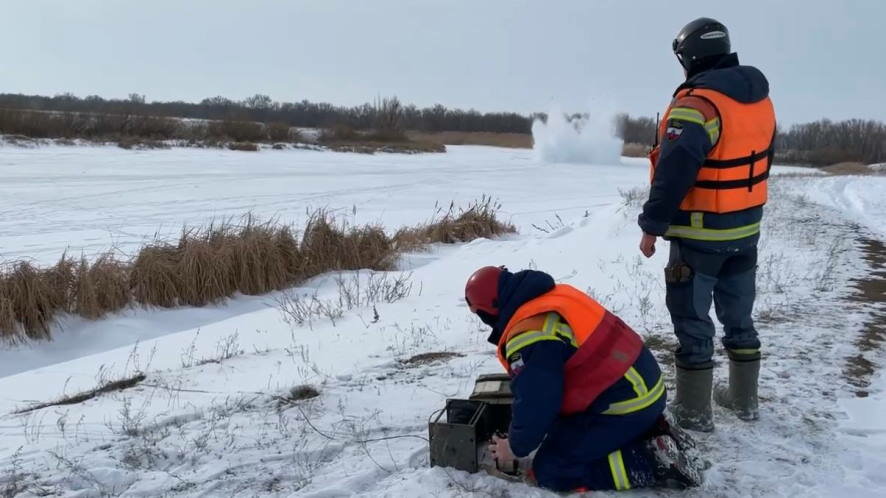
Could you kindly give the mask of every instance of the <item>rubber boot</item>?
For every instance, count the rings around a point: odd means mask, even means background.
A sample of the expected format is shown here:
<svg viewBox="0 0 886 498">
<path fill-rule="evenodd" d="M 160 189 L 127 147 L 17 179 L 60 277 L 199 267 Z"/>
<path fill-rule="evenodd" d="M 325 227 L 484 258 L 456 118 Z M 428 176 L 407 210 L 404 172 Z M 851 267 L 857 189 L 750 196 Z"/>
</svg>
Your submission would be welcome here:
<svg viewBox="0 0 886 498">
<path fill-rule="evenodd" d="M 758 381 L 760 366 L 760 355 L 758 351 L 752 354 L 740 354 L 729 351 L 730 360 L 729 371 L 729 386 L 718 385 L 713 396 L 717 404 L 734 411 L 739 420 L 752 421 L 759 419 L 758 402 Z"/>
<path fill-rule="evenodd" d="M 706 432 L 712 432 L 714 428 L 711 405 L 711 394 L 713 378 L 713 364 L 699 368 L 686 368 L 676 365 L 676 398 L 670 409 L 678 426 L 685 429 Z"/>
</svg>

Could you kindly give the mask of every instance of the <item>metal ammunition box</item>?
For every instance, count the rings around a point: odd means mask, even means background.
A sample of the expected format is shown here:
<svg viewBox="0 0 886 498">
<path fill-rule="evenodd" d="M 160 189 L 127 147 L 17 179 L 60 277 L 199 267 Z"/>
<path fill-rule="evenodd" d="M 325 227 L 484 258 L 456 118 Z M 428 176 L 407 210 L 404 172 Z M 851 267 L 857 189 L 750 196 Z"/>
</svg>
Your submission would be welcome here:
<svg viewBox="0 0 886 498">
<path fill-rule="evenodd" d="M 510 424 L 512 396 L 510 392 L 510 380 L 507 375 L 494 374 L 479 376 L 470 399 L 448 399 L 445 408 L 429 423 L 430 459 L 431 466 L 443 466 L 474 473 L 479 470 L 480 450 L 496 432 L 506 433 Z"/>
</svg>

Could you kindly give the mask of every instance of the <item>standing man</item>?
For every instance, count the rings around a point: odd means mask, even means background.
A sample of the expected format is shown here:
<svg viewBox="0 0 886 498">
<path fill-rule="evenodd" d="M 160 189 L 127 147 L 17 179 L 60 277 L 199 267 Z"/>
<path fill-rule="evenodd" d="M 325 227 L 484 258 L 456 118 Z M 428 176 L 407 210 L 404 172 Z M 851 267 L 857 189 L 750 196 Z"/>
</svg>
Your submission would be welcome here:
<svg viewBox="0 0 886 498">
<path fill-rule="evenodd" d="M 677 389 L 672 409 L 676 421 L 686 429 L 713 431 L 711 403 L 715 327 L 709 315 L 712 297 L 718 318 L 725 328 L 722 341 L 730 360 L 729 387 L 718 387 L 713 397 L 720 404 L 731 409 L 743 420 L 758 419 L 757 387 L 760 362 L 760 343 L 751 317 L 755 293 L 755 273 L 760 224 L 767 197 L 767 180 L 772 160 L 776 123 L 766 78 L 757 68 L 740 65 L 736 53 L 732 53 L 727 28 L 716 20 L 701 17 L 684 26 L 673 42 L 672 49 L 685 72 L 686 81 L 677 88 L 658 131 L 660 145 L 651 152 L 652 182 L 650 195 L 638 220 L 643 232 L 639 248 L 647 258 L 654 254 L 657 236 L 670 240 L 670 257 L 665 273 L 666 301 L 680 346 L 675 353 Z"/>
</svg>

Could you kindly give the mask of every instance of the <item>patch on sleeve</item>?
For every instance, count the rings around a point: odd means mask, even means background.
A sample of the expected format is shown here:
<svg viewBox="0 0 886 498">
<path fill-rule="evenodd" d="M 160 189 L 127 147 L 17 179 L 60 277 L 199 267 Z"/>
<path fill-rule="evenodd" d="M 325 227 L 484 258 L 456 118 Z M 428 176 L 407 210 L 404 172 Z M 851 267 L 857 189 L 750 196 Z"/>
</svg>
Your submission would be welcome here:
<svg viewBox="0 0 886 498">
<path fill-rule="evenodd" d="M 667 126 L 665 135 L 668 140 L 675 140 L 681 136 L 683 131 L 683 124 L 678 120 L 672 119 L 667 122 Z"/>
<path fill-rule="evenodd" d="M 509 363 L 510 369 L 513 375 L 517 375 L 525 366 L 525 364 L 520 353 L 516 353 L 509 358 Z"/>
</svg>

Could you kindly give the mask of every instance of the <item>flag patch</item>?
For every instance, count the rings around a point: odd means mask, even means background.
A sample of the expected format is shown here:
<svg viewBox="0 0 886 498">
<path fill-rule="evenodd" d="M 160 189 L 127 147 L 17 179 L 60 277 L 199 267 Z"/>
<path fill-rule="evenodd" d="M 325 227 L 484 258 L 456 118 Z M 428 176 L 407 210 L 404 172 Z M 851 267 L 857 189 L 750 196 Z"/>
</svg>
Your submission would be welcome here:
<svg viewBox="0 0 886 498">
<path fill-rule="evenodd" d="M 525 366 L 525 364 L 520 353 L 515 353 L 517 354 L 512 355 L 509 361 L 510 365 L 510 369 L 513 375 L 517 375 Z"/>
<path fill-rule="evenodd" d="M 680 137 L 683 131 L 683 125 L 676 120 L 669 120 L 665 135 L 668 140 L 674 140 Z"/>
</svg>

